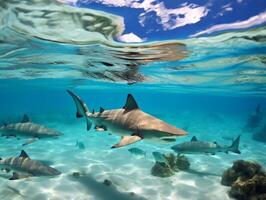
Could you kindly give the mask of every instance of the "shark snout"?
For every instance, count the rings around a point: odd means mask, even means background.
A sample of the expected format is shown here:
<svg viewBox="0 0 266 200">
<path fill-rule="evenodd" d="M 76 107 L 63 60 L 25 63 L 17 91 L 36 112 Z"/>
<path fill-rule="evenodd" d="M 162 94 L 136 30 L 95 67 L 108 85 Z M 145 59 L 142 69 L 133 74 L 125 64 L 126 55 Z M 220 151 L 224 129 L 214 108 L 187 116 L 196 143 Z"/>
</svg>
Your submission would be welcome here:
<svg viewBox="0 0 266 200">
<path fill-rule="evenodd" d="M 188 134 L 188 132 L 187 132 L 182 129 L 181 129 L 174 127 L 171 131 L 171 128 L 168 132 L 177 136 L 184 136 Z"/>
<path fill-rule="evenodd" d="M 184 136 L 188 134 L 189 133 L 181 129 L 180 128 L 177 134 L 179 136 Z"/>
<path fill-rule="evenodd" d="M 52 133 L 54 134 L 52 135 L 56 136 L 60 136 L 64 135 L 62 132 L 56 131 Z"/>
<path fill-rule="evenodd" d="M 60 136 L 65 135 L 63 133 L 59 132 L 57 132 L 57 136 Z"/>
</svg>

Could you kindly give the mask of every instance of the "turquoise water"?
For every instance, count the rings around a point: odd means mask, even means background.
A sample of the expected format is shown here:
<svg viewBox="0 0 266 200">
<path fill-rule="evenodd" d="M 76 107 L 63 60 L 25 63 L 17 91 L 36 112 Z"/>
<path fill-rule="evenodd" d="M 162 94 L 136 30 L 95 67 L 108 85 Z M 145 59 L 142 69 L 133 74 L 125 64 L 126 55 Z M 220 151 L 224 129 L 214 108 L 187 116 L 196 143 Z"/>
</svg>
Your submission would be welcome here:
<svg viewBox="0 0 266 200">
<path fill-rule="evenodd" d="M 249 117 L 259 103 L 262 113 L 266 113 L 265 44 L 265 27 L 238 32 L 230 32 L 211 37 L 188 39 L 180 41 L 163 41 L 141 44 L 123 44 L 113 41 L 114 36 L 121 33 L 120 21 L 114 16 L 110 16 L 84 9 L 77 9 L 46 0 L 43 4 L 49 4 L 46 9 L 38 0 L 32 0 L 30 6 L 24 1 L 17 2 L 10 0 L 0 4 L 0 16 L 7 20 L 2 20 L 0 32 L 0 124 L 19 122 L 25 112 L 34 122 L 59 131 L 65 134 L 55 139 L 42 139 L 23 147 L 24 139 L 0 137 L 0 158 L 18 156 L 23 148 L 32 159 L 44 161 L 63 173 L 55 177 L 33 177 L 12 181 L 8 180 L 10 175 L 0 171 L 0 199 L 77 199 L 81 200 L 90 199 L 118 199 L 170 199 L 216 199 L 222 200 L 231 199 L 228 194 L 229 187 L 222 186 L 220 183 L 222 172 L 232 165 L 233 161 L 241 159 L 258 161 L 262 166 L 266 166 L 265 150 L 266 142 L 253 140 L 252 135 L 262 129 L 265 124 L 265 116 L 258 126 L 251 130 L 244 129 Z M 91 109 L 99 110 L 100 106 L 106 109 L 121 108 L 125 103 L 128 92 L 133 95 L 141 109 L 177 127 L 188 130 L 188 135 L 177 139 L 175 143 L 154 143 L 144 140 L 131 145 L 116 149 L 110 148 L 119 141 L 120 137 L 108 132 L 86 131 L 85 119 L 77 119 L 75 106 L 71 98 L 67 93 L 66 89 L 70 89 L 81 97 Z M 214 155 L 196 154 L 187 156 L 195 173 L 181 171 L 168 178 L 160 178 L 151 175 L 151 169 L 155 162 L 151 152 L 172 153 L 171 146 L 178 143 L 189 141 L 193 135 L 204 141 L 216 141 L 220 144 L 231 145 L 231 139 L 241 134 L 240 149 L 241 154 L 221 153 Z M 127 150 L 135 146 L 146 152 L 147 157 L 136 157 Z M 70 17 L 66 19 L 64 29 L 60 29 L 60 19 L 66 13 L 80 16 L 80 21 Z M 89 16 L 95 19 L 90 28 L 84 29 L 84 24 Z M 50 17 L 54 17 L 52 32 L 44 24 Z M 98 20 L 104 23 L 91 35 L 92 28 L 97 24 Z M 29 13 L 33 5 L 39 9 L 39 13 Z M 86 149 L 79 149 L 76 145 L 77 141 L 82 142 Z M 110 180 L 113 184 L 109 187 L 103 184 L 104 180 Z M 72 176 L 73 171 L 83 175 L 78 178 Z M 24 14 L 15 15 L 19 7 Z M 72 27 L 79 28 L 76 33 L 71 32 Z M 46 11 L 46 17 L 41 13 Z"/>
</svg>

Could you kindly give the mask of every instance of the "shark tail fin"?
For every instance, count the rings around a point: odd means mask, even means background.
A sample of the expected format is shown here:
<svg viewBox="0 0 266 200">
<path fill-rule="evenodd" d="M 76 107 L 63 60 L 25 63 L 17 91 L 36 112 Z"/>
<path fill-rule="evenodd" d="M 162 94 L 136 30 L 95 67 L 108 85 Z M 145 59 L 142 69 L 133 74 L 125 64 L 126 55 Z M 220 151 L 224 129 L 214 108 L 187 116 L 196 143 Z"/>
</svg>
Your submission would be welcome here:
<svg viewBox="0 0 266 200">
<path fill-rule="evenodd" d="M 232 143 L 232 144 L 229 148 L 230 151 L 235 153 L 240 154 L 241 152 L 239 150 L 240 134 Z"/>
<path fill-rule="evenodd" d="M 88 118 L 87 116 L 90 114 L 89 110 L 87 106 L 82 99 L 71 91 L 69 90 L 66 91 L 69 93 L 73 100 L 76 106 L 77 111 L 76 116 L 78 118 L 80 118 L 85 117 L 86 119 L 87 126 L 87 130 L 90 130 L 92 125 L 92 123 Z"/>
</svg>

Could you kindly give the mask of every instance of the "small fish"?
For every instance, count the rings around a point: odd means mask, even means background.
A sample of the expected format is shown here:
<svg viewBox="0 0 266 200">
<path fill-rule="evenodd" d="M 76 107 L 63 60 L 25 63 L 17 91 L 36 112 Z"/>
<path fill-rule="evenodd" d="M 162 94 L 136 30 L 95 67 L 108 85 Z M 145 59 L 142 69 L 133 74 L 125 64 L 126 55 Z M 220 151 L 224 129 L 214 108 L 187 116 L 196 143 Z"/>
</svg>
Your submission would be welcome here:
<svg viewBox="0 0 266 200">
<path fill-rule="evenodd" d="M 240 154 L 239 148 L 240 134 L 232 143 L 230 146 L 220 146 L 217 142 L 213 142 L 199 141 L 194 135 L 191 140 L 191 141 L 178 144 L 171 147 L 171 149 L 178 153 L 185 153 L 189 154 L 189 153 L 193 154 L 200 153 L 211 154 L 213 155 L 219 152 L 223 152 L 228 153 L 229 151 L 232 152 L 239 154 Z"/>
<path fill-rule="evenodd" d="M 159 152 L 152 152 L 153 158 L 154 156 L 155 161 L 165 163 L 167 164 L 167 161 L 164 155 Z"/>
<path fill-rule="evenodd" d="M 146 152 L 138 148 L 131 148 L 127 150 L 129 151 L 129 152 L 134 155 L 140 156 L 144 156 L 146 159 Z"/>
<path fill-rule="evenodd" d="M 77 147 L 82 150 L 84 150 L 86 148 L 83 142 L 79 142 L 77 139 L 76 143 L 76 147 Z"/>
</svg>

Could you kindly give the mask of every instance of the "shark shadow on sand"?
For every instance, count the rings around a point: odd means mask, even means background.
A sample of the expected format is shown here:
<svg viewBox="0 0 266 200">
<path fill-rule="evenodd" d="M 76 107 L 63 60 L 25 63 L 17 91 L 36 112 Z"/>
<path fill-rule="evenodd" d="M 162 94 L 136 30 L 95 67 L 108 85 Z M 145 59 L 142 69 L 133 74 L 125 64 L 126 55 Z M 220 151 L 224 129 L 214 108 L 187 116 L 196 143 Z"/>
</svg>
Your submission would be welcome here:
<svg viewBox="0 0 266 200">
<path fill-rule="evenodd" d="M 111 199 L 122 200 L 147 200 L 146 198 L 142 197 L 139 196 L 131 192 L 127 193 L 120 192 L 114 185 L 110 184 L 111 185 L 106 185 L 103 183 L 96 181 L 92 176 L 88 175 L 80 175 L 82 176 L 75 177 L 71 176 L 70 179 L 71 180 L 79 183 L 87 190 L 89 194 L 94 194 L 92 195 L 98 198 L 96 199 L 103 200 L 110 200 L 111 197 Z"/>
</svg>

